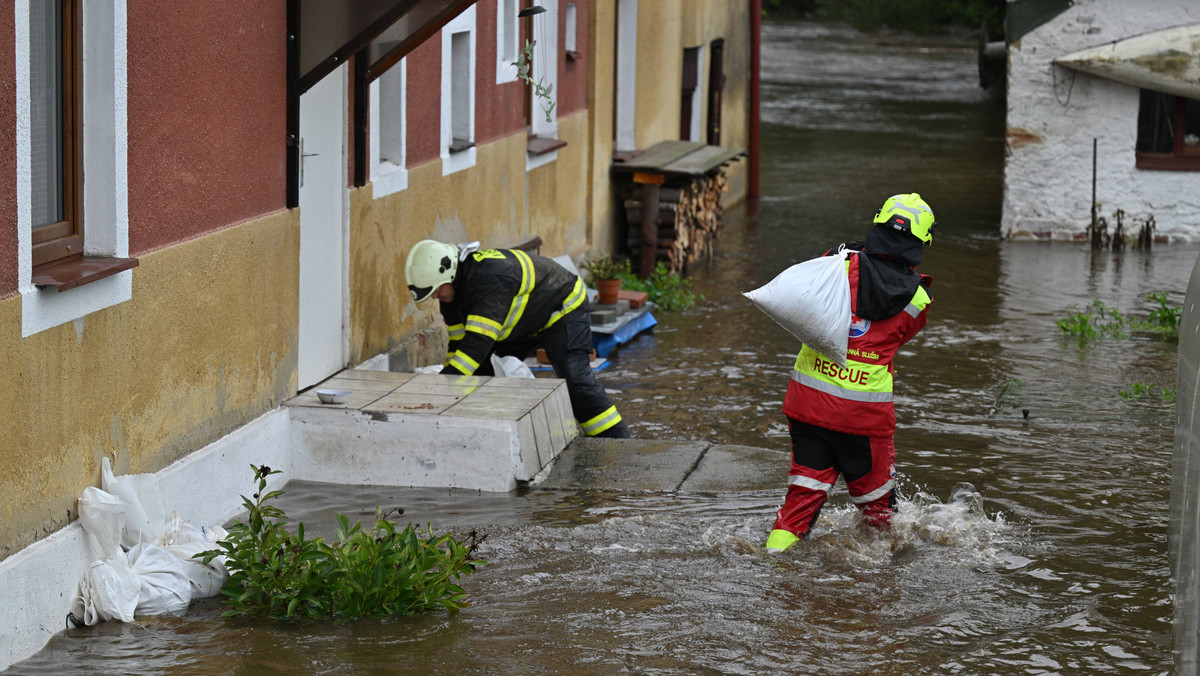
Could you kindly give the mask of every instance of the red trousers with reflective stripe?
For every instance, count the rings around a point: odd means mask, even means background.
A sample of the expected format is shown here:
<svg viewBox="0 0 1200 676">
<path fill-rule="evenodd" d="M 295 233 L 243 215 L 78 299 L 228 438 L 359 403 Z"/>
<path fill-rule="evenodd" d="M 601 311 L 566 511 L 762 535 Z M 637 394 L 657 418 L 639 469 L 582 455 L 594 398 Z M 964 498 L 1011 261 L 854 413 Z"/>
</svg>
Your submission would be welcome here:
<svg viewBox="0 0 1200 676">
<path fill-rule="evenodd" d="M 879 436 L 863 436 L 834 431 L 789 418 L 792 452 L 792 461 L 789 473 L 789 485 L 783 506 L 778 510 L 773 528 L 785 530 L 802 537 L 809 532 L 839 475 L 845 480 L 851 499 L 862 513 L 866 522 L 880 529 L 888 528 L 895 505 L 894 476 L 895 447 L 893 435 Z"/>
</svg>

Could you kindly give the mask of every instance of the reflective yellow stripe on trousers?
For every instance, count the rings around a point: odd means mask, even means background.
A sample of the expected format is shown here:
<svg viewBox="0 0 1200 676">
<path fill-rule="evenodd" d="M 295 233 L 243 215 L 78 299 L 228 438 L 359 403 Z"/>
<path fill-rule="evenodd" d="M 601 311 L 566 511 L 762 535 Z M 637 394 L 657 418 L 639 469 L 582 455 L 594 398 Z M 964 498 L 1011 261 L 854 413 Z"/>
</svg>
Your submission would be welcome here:
<svg viewBox="0 0 1200 676">
<path fill-rule="evenodd" d="M 615 404 L 596 416 L 582 423 L 583 432 L 588 436 L 594 436 L 603 432 L 612 427 L 621 421 L 621 417 L 617 411 Z"/>
</svg>

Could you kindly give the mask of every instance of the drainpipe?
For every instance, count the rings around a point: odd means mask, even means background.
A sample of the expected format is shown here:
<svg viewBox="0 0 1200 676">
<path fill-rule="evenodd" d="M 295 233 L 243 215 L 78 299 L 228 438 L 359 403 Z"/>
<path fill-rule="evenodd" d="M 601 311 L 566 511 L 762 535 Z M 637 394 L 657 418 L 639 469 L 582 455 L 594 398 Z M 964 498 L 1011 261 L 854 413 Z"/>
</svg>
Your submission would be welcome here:
<svg viewBox="0 0 1200 676">
<path fill-rule="evenodd" d="M 748 199 L 756 200 L 760 197 L 759 182 L 760 142 L 760 98 L 761 32 L 762 0 L 750 0 L 750 70 L 749 105 L 749 146 Z"/>
</svg>

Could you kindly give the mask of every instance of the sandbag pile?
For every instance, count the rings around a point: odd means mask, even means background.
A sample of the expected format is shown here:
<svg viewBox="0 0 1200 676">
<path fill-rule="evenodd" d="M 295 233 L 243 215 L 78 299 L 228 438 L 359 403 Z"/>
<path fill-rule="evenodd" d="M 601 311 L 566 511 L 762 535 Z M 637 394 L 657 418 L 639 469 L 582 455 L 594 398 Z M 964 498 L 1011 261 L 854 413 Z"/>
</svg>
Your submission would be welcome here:
<svg viewBox="0 0 1200 676">
<path fill-rule="evenodd" d="M 217 543 L 227 535 L 223 528 L 195 526 L 174 513 L 168 517 L 154 474 L 114 476 L 108 457 L 102 460 L 102 488 L 87 487 L 78 501 L 80 519 L 93 562 L 81 581 L 79 593 L 72 601 L 71 617 L 77 624 L 90 626 L 108 620 L 132 621 L 135 616 L 168 614 L 182 616 L 193 599 L 217 595 L 228 577 L 220 556 L 207 565 L 191 556 L 200 552 L 217 548 Z"/>
</svg>

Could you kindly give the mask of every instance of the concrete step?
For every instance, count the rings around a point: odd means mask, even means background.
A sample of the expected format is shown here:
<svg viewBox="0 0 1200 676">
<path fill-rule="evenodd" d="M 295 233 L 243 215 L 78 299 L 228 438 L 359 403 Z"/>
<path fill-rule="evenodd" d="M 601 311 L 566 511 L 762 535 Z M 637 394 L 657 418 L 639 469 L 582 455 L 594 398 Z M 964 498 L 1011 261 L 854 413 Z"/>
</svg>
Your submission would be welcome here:
<svg viewBox="0 0 1200 676">
<path fill-rule="evenodd" d="M 552 462 L 578 434 L 565 384 L 561 379 L 428 375 L 382 371 L 346 369 L 285 403 L 297 433 L 296 445 L 308 449 L 306 457 L 311 466 L 298 469 L 297 475 L 333 483 L 466 488 L 502 492 L 529 481 Z M 321 404 L 316 392 L 324 388 L 348 392 L 345 403 Z"/>
<path fill-rule="evenodd" d="M 612 439 L 578 437 L 559 455 L 548 475 L 534 486 L 539 489 L 572 490 L 723 493 L 780 489 L 785 486 L 790 461 L 785 442 L 773 449 L 677 440 Z"/>
</svg>

